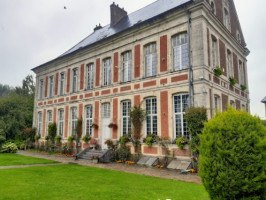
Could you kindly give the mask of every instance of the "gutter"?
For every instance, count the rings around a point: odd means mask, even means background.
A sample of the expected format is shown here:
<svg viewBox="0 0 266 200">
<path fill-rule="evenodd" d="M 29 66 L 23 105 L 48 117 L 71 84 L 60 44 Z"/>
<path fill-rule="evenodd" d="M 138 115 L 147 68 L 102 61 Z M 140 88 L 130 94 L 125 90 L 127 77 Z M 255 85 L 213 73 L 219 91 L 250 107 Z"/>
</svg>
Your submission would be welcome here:
<svg viewBox="0 0 266 200">
<path fill-rule="evenodd" d="M 190 40 L 191 32 L 191 12 L 188 10 L 186 10 L 187 15 L 188 33 L 188 56 L 189 78 L 189 107 L 192 107 L 194 103 L 193 96 L 193 89 L 192 80 L 193 82 L 192 78 L 192 74 L 191 57 L 191 38 Z"/>
</svg>

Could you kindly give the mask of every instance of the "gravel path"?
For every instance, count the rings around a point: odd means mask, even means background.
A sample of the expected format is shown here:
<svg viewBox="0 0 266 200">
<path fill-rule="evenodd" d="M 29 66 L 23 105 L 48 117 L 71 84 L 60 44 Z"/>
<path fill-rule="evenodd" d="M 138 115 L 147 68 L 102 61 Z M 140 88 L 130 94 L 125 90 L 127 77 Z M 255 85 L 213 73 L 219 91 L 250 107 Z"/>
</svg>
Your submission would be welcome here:
<svg viewBox="0 0 266 200">
<path fill-rule="evenodd" d="M 197 175 L 199 174 L 189 174 L 185 175 L 175 170 L 164 169 L 160 169 L 135 165 L 129 165 L 117 163 L 107 163 L 109 164 L 104 163 L 94 164 L 91 162 L 83 160 L 76 160 L 72 157 L 68 157 L 60 155 L 55 155 L 42 153 L 26 151 L 18 151 L 18 153 L 17 154 L 34 157 L 48 159 L 61 162 L 61 164 L 66 164 L 73 163 L 82 165 L 86 166 L 95 167 L 113 170 L 117 171 L 121 171 L 129 173 L 139 174 L 144 175 L 156 177 L 167 179 L 177 180 L 181 181 L 197 183 L 197 184 L 201 184 L 201 178 Z M 48 164 L 44 164 L 43 166 L 44 166 Z"/>
</svg>

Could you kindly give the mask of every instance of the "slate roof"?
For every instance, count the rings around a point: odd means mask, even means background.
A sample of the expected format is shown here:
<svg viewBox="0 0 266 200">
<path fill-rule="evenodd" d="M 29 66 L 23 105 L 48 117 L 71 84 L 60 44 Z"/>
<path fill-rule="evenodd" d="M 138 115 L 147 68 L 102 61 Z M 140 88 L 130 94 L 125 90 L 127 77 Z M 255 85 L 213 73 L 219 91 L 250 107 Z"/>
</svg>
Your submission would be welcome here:
<svg viewBox="0 0 266 200">
<path fill-rule="evenodd" d="M 266 95 L 262 101 L 260 102 L 265 103 L 266 103 Z"/>
<path fill-rule="evenodd" d="M 57 58 L 33 69 L 33 70 L 40 67 L 59 59 L 80 49 L 87 47 L 103 40 L 127 30 L 131 28 L 133 28 L 150 20 L 154 18 L 167 13 L 184 5 L 188 3 L 193 2 L 193 0 L 157 0 L 157 1 L 142 8 L 134 12 L 123 18 L 114 26 L 107 25 L 104 27 L 100 29 L 95 31 L 80 42 L 76 45 L 61 55 Z"/>
</svg>

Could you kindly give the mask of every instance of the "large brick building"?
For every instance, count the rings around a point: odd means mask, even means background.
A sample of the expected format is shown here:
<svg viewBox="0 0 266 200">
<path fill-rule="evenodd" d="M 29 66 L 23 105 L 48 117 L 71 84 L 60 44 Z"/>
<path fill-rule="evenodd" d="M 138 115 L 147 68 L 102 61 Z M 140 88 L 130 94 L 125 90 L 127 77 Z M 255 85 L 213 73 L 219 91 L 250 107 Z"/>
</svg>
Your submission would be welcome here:
<svg viewBox="0 0 266 200">
<path fill-rule="evenodd" d="M 134 105 L 139 105 L 148 112 L 141 134 L 143 138 L 150 134 L 156 134 L 163 138 L 168 137 L 173 140 L 180 136 L 189 137 L 186 123 L 183 118 L 187 106 L 203 106 L 207 108 L 209 118 L 213 117 L 217 109 L 223 111 L 230 104 L 238 109 L 245 109 L 249 112 L 249 99 L 246 57 L 249 53 L 243 36 L 233 0 L 159 0 L 133 13 L 129 14 L 117 5 L 111 4 L 111 24 L 104 27 L 96 26 L 93 33 L 69 50 L 57 58 L 33 69 L 36 74 L 37 83 L 34 110 L 34 124 L 43 140 L 47 132 L 47 125 L 55 120 L 58 126 L 58 135 L 62 136 L 63 142 L 66 142 L 69 136 L 74 134 L 77 118 L 83 118 L 83 133 L 91 136 L 96 139 L 101 146 L 105 148 L 104 142 L 108 139 L 118 140 L 121 136 L 128 133 L 132 127 L 129 121 L 129 109 Z M 151 148 L 142 143 L 142 154 L 161 155 L 165 152 L 156 145 Z M 176 145 L 169 146 L 177 156 L 190 155 L 185 151 L 180 151 Z M 221 68 L 223 74 L 218 77 L 213 73 L 216 66 Z M 235 86 L 230 86 L 229 77 L 233 77 L 237 80 Z M 117 128 L 107 128 L 110 122 L 116 123 Z M 241 85 L 247 86 L 247 90 L 241 90 Z M 97 124 L 98 128 L 91 127 L 93 123 Z M 82 142 L 83 147 L 88 146 Z"/>
</svg>

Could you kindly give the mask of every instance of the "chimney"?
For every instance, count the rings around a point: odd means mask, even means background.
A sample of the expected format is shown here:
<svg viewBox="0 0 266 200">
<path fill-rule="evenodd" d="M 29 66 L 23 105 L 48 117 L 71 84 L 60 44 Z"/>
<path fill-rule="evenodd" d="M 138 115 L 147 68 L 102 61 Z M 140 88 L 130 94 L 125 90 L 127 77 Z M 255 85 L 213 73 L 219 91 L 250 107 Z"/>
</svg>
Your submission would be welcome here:
<svg viewBox="0 0 266 200">
<path fill-rule="evenodd" d="M 119 22 L 123 17 L 127 16 L 127 12 L 122 8 L 120 8 L 118 4 L 116 6 L 114 2 L 113 2 L 114 3 L 110 5 L 111 17 L 111 26 L 113 26 Z"/>
</svg>

